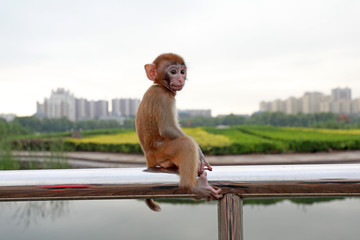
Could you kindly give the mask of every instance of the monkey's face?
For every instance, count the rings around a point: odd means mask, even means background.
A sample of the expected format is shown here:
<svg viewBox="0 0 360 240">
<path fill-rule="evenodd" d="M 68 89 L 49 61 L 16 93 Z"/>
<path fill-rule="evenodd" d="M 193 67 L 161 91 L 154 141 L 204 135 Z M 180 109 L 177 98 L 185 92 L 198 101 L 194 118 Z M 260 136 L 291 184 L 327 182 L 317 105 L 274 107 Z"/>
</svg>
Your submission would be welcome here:
<svg viewBox="0 0 360 240">
<path fill-rule="evenodd" d="M 166 72 L 166 76 L 165 78 L 167 82 L 168 80 L 169 86 L 171 91 L 181 91 L 185 83 L 186 77 L 186 68 L 184 65 L 180 64 L 175 64 L 167 67 L 165 71 Z"/>
</svg>

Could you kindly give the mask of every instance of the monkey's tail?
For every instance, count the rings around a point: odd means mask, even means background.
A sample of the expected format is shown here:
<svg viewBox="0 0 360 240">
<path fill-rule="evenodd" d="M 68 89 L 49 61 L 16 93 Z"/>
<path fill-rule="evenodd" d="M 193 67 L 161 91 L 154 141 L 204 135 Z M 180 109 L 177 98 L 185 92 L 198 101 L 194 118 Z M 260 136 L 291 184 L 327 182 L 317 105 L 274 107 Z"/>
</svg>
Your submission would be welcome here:
<svg viewBox="0 0 360 240">
<path fill-rule="evenodd" d="M 161 210 L 160 206 L 156 203 L 155 203 L 153 199 L 145 199 L 145 202 L 146 204 L 151 210 L 156 211 L 157 211 L 157 212 Z"/>
</svg>

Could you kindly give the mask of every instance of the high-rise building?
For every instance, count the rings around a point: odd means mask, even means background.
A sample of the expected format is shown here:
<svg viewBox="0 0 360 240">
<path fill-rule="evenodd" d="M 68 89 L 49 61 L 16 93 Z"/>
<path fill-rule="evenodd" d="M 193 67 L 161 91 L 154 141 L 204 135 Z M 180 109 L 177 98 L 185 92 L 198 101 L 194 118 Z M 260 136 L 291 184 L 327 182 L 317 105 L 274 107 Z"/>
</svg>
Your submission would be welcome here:
<svg viewBox="0 0 360 240">
<path fill-rule="evenodd" d="M 43 105 L 37 102 L 37 106 L 38 110 L 43 109 L 45 113 L 45 116 L 49 118 L 63 118 L 63 117 L 67 118 L 72 121 L 76 121 L 76 104 L 75 97 L 68 91 L 64 89 L 60 88 L 52 92 L 50 98 L 46 98 Z"/>
<path fill-rule="evenodd" d="M 209 109 L 193 109 L 189 110 L 179 110 L 179 112 L 180 116 L 191 117 L 199 116 L 206 117 L 211 117 L 211 110 Z"/>
<path fill-rule="evenodd" d="M 352 102 L 351 107 L 351 111 L 354 113 L 360 113 L 360 98 L 356 98 L 358 99 L 354 99 Z"/>
<path fill-rule="evenodd" d="M 93 100 L 88 102 L 88 106 L 89 112 L 88 114 L 90 119 L 99 119 L 105 117 L 106 117 L 109 115 L 108 106 L 108 101 L 104 100 L 93 101 Z"/>
<path fill-rule="evenodd" d="M 61 88 L 52 91 L 50 98 L 45 98 L 44 104 L 37 102 L 37 113 L 34 115 L 40 118 L 42 117 L 51 118 L 60 118 L 65 117 L 72 121 L 81 120 L 86 120 L 100 118 L 109 116 L 108 105 L 108 101 L 103 100 L 93 101 L 89 101 L 83 98 L 75 98 L 73 94 L 66 90 Z"/>
<path fill-rule="evenodd" d="M 334 90 L 333 88 L 331 94 L 333 101 L 344 100 L 351 100 L 351 89 L 347 88 L 335 88 Z"/>
<path fill-rule="evenodd" d="M 89 101 L 87 99 L 81 98 L 77 98 L 76 101 L 76 119 L 79 120 L 86 120 L 91 119 L 90 116 Z"/>
<path fill-rule="evenodd" d="M 319 106 L 320 110 L 318 111 L 326 113 L 327 112 L 334 112 L 333 109 L 333 102 L 331 96 L 324 96 L 322 101 L 320 102 Z"/>
<path fill-rule="evenodd" d="M 105 100 L 88 100 L 84 98 L 76 98 L 68 91 L 60 88 L 52 92 L 50 98 L 45 98 L 44 103 L 37 102 L 37 113 L 34 115 L 39 118 L 60 118 L 65 117 L 72 121 L 97 119 L 102 120 L 113 120 L 117 121 L 121 124 L 128 118 L 135 117 L 140 103 L 140 99 L 124 98 L 112 99 L 112 110 L 110 115 L 109 110 L 109 103 Z M 211 110 L 207 109 L 203 110 L 185 110 L 187 116 L 200 116 L 211 117 Z"/>
<path fill-rule="evenodd" d="M 271 102 L 271 111 L 273 112 L 277 112 L 279 111 L 284 112 L 285 110 L 285 103 L 279 99 L 277 99 Z"/>
<path fill-rule="evenodd" d="M 40 119 L 44 119 L 42 118 L 46 117 L 45 108 L 45 103 L 42 104 L 39 102 L 36 103 L 37 107 L 36 108 L 37 110 L 35 114 L 36 117 Z"/>
<path fill-rule="evenodd" d="M 140 100 L 138 99 L 123 98 L 119 99 L 113 99 L 112 102 L 112 112 L 113 116 L 135 116 L 139 105 L 140 104 Z"/>
<path fill-rule="evenodd" d="M 311 113 L 328 112 L 336 113 L 341 114 L 360 114 L 360 98 L 351 100 L 351 89 L 347 88 L 336 88 L 331 90 L 331 95 L 325 95 L 319 92 L 306 92 L 302 97 L 298 98 L 293 97 L 289 98 L 284 101 L 278 99 L 273 101 L 266 102 L 264 101 L 260 102 L 260 111 L 275 112 L 284 112 L 288 114 L 292 114 L 303 113 L 307 114 Z"/>
<path fill-rule="evenodd" d="M 109 113 L 108 109 L 109 109 L 108 105 L 108 101 L 104 100 L 99 100 L 95 102 L 95 117 L 104 117 L 109 115 Z"/>
<path fill-rule="evenodd" d="M 345 114 L 351 114 L 351 103 L 352 101 L 348 99 L 340 99 L 338 100 L 333 102 L 332 105 L 332 112 L 336 113 Z"/>
<path fill-rule="evenodd" d="M 291 97 L 285 100 L 285 112 L 288 114 L 296 114 L 302 111 L 302 102 L 298 99 L 294 97 Z"/>
<path fill-rule="evenodd" d="M 306 92 L 302 100 L 302 112 L 306 114 L 320 112 L 320 103 L 324 96 L 322 93 L 318 92 Z"/>
<path fill-rule="evenodd" d="M 267 112 L 271 112 L 271 102 L 261 101 L 260 104 L 260 111 Z"/>
</svg>

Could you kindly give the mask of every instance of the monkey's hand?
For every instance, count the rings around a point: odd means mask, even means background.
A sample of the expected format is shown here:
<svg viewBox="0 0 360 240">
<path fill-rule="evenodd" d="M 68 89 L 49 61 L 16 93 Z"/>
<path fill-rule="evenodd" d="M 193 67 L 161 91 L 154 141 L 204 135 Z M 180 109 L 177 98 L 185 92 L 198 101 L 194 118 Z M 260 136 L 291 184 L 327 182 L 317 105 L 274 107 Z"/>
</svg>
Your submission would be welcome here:
<svg viewBox="0 0 360 240">
<path fill-rule="evenodd" d="M 198 175 L 199 177 L 202 173 L 203 175 L 204 170 L 207 170 L 212 171 L 212 168 L 205 158 L 205 157 L 200 148 L 199 146 L 199 162 Z"/>
</svg>

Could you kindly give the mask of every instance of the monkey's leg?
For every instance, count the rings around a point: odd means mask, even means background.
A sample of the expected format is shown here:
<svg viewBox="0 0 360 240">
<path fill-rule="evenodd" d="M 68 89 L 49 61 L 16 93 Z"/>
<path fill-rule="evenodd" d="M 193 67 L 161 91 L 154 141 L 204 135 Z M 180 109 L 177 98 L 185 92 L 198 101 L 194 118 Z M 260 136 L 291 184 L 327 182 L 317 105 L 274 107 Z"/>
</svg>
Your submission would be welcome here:
<svg viewBox="0 0 360 240">
<path fill-rule="evenodd" d="M 170 161 L 179 168 L 180 182 L 180 187 L 188 190 L 192 190 L 195 185 L 195 181 L 197 176 L 198 162 L 199 155 L 198 154 L 197 144 L 195 142 L 191 137 L 187 136 L 183 136 L 173 140 L 165 142 L 158 150 L 156 156 L 157 160 L 156 160 L 159 165 L 164 167 L 173 165 L 169 163 Z"/>
<path fill-rule="evenodd" d="M 164 159 L 170 159 L 179 169 L 180 181 L 179 188 L 185 189 L 189 192 L 194 193 L 206 198 L 207 200 L 214 199 L 218 199 L 222 197 L 221 193 L 221 189 L 212 186 L 208 184 L 206 172 L 203 172 L 197 179 L 198 162 L 199 155 L 198 147 L 196 143 L 191 137 L 187 136 L 183 136 L 168 142 L 164 143 L 157 153 L 157 161 L 164 161 Z"/>
<path fill-rule="evenodd" d="M 147 167 L 150 168 L 155 168 L 157 164 L 156 161 L 156 154 L 154 154 L 154 153 L 150 151 L 145 153 L 145 157 L 147 162 Z"/>
</svg>

